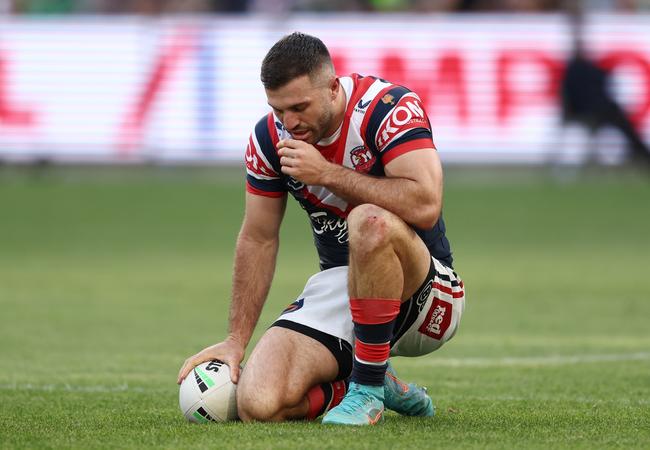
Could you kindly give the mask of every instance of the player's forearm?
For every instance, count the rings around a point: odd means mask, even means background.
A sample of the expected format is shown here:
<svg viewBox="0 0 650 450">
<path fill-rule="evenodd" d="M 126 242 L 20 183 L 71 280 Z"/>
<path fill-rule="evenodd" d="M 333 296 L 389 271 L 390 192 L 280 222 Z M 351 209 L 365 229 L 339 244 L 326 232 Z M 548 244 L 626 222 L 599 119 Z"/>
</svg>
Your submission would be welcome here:
<svg viewBox="0 0 650 450">
<path fill-rule="evenodd" d="M 355 205 L 366 203 L 374 204 L 394 213 L 408 223 L 423 229 L 429 229 L 437 222 L 440 212 L 439 196 L 434 195 L 431 190 L 414 180 L 402 178 L 375 177 L 359 173 L 345 167 L 331 164 L 323 175 L 323 185 L 338 196 Z"/>
<path fill-rule="evenodd" d="M 234 266 L 232 294 L 229 322 L 229 335 L 246 347 L 252 335 L 270 288 L 274 272 L 279 240 L 274 240 L 259 242 L 240 233 L 237 243 Z"/>
</svg>

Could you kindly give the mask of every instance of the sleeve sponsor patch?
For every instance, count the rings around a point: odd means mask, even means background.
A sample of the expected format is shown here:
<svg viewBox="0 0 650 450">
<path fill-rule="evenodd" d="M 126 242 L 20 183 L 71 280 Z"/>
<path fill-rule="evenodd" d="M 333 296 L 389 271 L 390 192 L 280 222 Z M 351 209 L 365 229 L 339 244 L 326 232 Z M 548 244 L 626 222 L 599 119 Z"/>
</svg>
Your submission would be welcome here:
<svg viewBox="0 0 650 450">
<path fill-rule="evenodd" d="M 430 131 L 430 125 L 420 99 L 415 93 L 409 92 L 404 95 L 396 102 L 392 95 L 385 95 L 380 101 L 386 104 L 396 103 L 394 107 L 389 111 L 379 127 L 375 137 L 377 149 L 381 152 L 395 140 L 409 131 L 418 128 L 423 128 Z"/>
</svg>

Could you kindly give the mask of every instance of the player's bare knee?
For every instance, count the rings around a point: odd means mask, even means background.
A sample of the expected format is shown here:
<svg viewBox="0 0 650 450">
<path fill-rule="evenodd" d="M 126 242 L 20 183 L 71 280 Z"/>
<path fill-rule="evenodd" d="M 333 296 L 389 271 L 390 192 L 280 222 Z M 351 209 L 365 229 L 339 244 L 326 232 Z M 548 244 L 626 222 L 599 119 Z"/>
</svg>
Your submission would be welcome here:
<svg viewBox="0 0 650 450">
<path fill-rule="evenodd" d="M 240 381 L 237 390 L 237 406 L 239 418 L 243 421 L 270 421 L 275 416 L 278 408 L 273 403 L 264 390 Z"/>
<path fill-rule="evenodd" d="M 255 383 L 252 385 L 248 383 L 243 383 L 240 381 L 237 391 L 237 405 L 239 418 L 243 421 L 259 421 L 266 422 L 284 420 L 284 410 L 290 407 L 291 395 L 288 396 L 280 389 L 270 386 L 270 383 Z"/>
<path fill-rule="evenodd" d="M 349 243 L 351 249 L 358 254 L 371 253 L 382 249 L 391 244 L 391 218 L 389 212 L 375 205 L 369 204 L 362 204 L 353 209 L 348 216 L 348 221 Z"/>
</svg>

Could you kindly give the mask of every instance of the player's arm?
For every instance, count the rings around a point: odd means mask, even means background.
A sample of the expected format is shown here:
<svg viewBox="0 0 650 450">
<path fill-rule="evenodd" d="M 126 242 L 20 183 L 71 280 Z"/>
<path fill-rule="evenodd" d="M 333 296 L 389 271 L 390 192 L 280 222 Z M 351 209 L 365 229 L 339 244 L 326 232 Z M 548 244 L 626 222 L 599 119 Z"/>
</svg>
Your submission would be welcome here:
<svg viewBox="0 0 650 450">
<path fill-rule="evenodd" d="M 438 153 L 433 149 L 422 149 L 409 152 L 390 161 L 384 168 L 386 177 L 375 177 L 359 173 L 345 167 L 332 164 L 324 173 L 322 182 L 324 186 L 353 205 L 368 203 L 374 204 L 392 212 L 400 217 L 406 222 L 422 229 L 430 229 L 438 220 L 442 204 L 443 174 Z"/>
<path fill-rule="evenodd" d="M 286 206 L 286 196 L 278 197 L 268 197 L 246 193 L 245 217 L 236 243 L 231 304 L 229 318 L 229 333 L 224 341 L 206 348 L 186 360 L 179 373 L 177 382 L 180 383 L 195 366 L 203 362 L 215 359 L 219 359 L 227 363 L 231 370 L 231 379 L 236 383 L 239 377 L 239 367 L 269 291 L 274 273 L 277 253 L 279 245 L 279 230 Z"/>
<path fill-rule="evenodd" d="M 279 244 L 279 232 L 286 205 L 286 196 L 275 198 L 256 195 L 247 192 L 245 217 L 237 241 L 235 255 L 231 306 L 229 318 L 229 338 L 238 341 L 244 349 L 249 342 L 270 288 L 274 272 Z"/>
<path fill-rule="evenodd" d="M 286 140 L 280 142 L 280 150 L 282 171 L 307 184 L 323 186 L 353 205 L 371 203 L 393 212 L 406 222 L 422 229 L 430 229 L 437 221 L 441 211 L 443 178 L 441 164 L 436 149 L 426 148 L 410 151 L 391 160 L 384 168 L 386 177 L 377 177 L 366 175 L 336 164 L 328 162 L 314 147 L 300 141 Z"/>
</svg>

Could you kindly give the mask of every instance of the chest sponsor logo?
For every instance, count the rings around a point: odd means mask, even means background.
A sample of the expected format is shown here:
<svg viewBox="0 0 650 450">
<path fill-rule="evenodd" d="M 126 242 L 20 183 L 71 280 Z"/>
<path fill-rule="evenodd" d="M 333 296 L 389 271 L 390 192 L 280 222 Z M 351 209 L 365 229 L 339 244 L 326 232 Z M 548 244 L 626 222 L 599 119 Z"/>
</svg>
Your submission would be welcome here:
<svg viewBox="0 0 650 450">
<path fill-rule="evenodd" d="M 407 96 L 401 98 L 396 107 L 392 109 L 389 115 L 379 128 L 377 136 L 377 143 L 380 151 L 384 149 L 392 140 L 398 134 L 408 130 L 421 127 L 425 128 L 429 128 L 420 100 L 411 96 Z"/>
<path fill-rule="evenodd" d="M 331 217 L 325 212 L 315 212 L 310 215 L 313 230 L 317 235 L 330 234 L 340 243 L 343 244 L 348 242 L 348 228 L 346 219 L 338 217 Z"/>
<path fill-rule="evenodd" d="M 438 298 L 434 297 L 434 300 L 429 310 L 423 323 L 419 328 L 419 332 L 432 338 L 437 340 L 441 340 L 448 328 L 451 322 L 452 308 L 452 304 L 444 301 Z"/>
<path fill-rule="evenodd" d="M 367 173 L 371 169 L 375 162 L 376 158 L 368 148 L 362 145 L 363 146 L 358 146 L 351 150 L 350 155 L 351 161 L 354 167 L 355 171 L 363 173 Z"/>
</svg>

